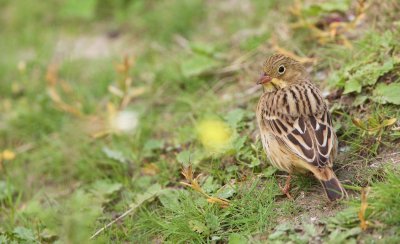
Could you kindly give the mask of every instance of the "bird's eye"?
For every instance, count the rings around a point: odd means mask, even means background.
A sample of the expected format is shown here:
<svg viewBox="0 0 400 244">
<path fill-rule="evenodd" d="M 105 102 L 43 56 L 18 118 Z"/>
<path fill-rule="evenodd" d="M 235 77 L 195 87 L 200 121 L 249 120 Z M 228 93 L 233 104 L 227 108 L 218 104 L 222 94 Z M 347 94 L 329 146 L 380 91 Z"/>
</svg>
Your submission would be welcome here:
<svg viewBox="0 0 400 244">
<path fill-rule="evenodd" d="M 278 72 L 281 76 L 285 71 L 286 69 L 284 65 L 280 65 L 278 69 Z"/>
</svg>

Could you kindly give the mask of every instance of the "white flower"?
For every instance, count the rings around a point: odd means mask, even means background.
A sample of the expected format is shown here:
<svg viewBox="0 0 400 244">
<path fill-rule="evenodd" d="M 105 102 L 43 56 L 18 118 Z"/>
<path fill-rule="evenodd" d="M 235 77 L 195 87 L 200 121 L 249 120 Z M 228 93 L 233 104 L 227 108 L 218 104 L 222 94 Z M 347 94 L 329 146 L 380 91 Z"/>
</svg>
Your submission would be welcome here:
<svg viewBox="0 0 400 244">
<path fill-rule="evenodd" d="M 126 111 L 121 111 L 117 112 L 115 116 L 112 118 L 111 122 L 111 126 L 113 130 L 117 132 L 128 133 L 132 133 L 136 128 L 138 124 L 138 116 L 137 112 L 133 111 L 129 111 L 125 110 Z"/>
</svg>

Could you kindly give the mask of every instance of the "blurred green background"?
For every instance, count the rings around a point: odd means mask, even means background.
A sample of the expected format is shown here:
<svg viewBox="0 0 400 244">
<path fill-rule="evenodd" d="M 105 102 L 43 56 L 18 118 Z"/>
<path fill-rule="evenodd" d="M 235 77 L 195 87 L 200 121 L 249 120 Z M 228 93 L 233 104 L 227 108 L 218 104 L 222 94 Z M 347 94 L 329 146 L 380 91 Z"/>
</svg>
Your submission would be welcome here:
<svg viewBox="0 0 400 244">
<path fill-rule="evenodd" d="M 159 242 L 232 243 L 284 242 L 305 243 L 311 239 L 329 242 L 384 241 L 398 243 L 400 211 L 398 162 L 400 86 L 399 77 L 399 3 L 395 1 L 296 1 L 230 0 L 216 1 L 186 0 L 101 0 L 14 1 L 2 0 L 0 7 L 0 243 L 46 243 Z M 351 192 L 352 200 L 332 206 L 323 197 L 318 182 L 306 177 L 295 177 L 293 185 L 294 202 L 283 198 L 278 187 L 282 175 L 269 165 L 258 138 L 254 110 L 262 90 L 255 85 L 263 60 L 273 52 L 282 52 L 303 62 L 329 102 L 340 142 L 340 153 L 335 170 Z M 372 186 L 368 200 L 369 206 L 359 217 L 358 213 L 366 200 L 360 199 L 361 188 Z M 94 233 L 127 211 L 128 215 L 89 240 Z M 189 164 L 193 169 L 196 180 L 187 177 Z"/>
</svg>

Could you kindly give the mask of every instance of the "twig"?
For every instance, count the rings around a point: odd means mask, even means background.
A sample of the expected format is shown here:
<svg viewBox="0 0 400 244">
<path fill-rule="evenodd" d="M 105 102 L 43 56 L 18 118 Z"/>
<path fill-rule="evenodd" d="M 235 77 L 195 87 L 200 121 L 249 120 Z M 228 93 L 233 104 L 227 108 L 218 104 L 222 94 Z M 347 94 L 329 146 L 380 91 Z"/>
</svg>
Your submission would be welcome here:
<svg viewBox="0 0 400 244">
<path fill-rule="evenodd" d="M 147 191 L 140 195 L 139 194 L 136 201 L 133 206 L 131 204 L 130 209 L 125 212 L 120 216 L 115 219 L 94 233 L 90 238 L 91 241 L 94 238 L 106 229 L 108 228 L 116 222 L 122 219 L 131 213 L 138 208 L 142 204 L 147 201 L 148 201 L 161 193 L 162 189 L 160 188 L 162 187 L 157 184 L 153 185 L 154 186 L 149 187 Z"/>
<path fill-rule="evenodd" d="M 112 225 L 116 222 L 122 219 L 136 209 L 137 208 L 131 208 L 125 212 L 121 215 L 106 225 L 102 228 L 95 232 L 90 238 L 91 241 L 94 238 L 106 229 Z"/>
</svg>

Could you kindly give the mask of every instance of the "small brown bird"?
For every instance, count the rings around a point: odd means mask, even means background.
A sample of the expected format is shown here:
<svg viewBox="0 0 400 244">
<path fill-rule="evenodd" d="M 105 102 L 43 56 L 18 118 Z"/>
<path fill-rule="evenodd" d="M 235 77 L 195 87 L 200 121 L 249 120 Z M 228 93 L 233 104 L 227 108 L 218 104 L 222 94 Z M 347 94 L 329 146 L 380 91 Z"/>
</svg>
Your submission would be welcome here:
<svg viewBox="0 0 400 244">
<path fill-rule="evenodd" d="M 263 67 L 263 73 L 258 83 L 263 85 L 264 92 L 259 101 L 257 108 L 257 119 L 264 149 L 272 164 L 279 169 L 289 173 L 285 186 L 281 190 L 290 198 L 289 193 L 291 174 L 311 171 L 321 183 L 329 200 L 334 201 L 348 196 L 332 169 L 333 162 L 337 152 L 337 138 L 333 128 L 330 114 L 319 90 L 310 80 L 306 71 L 302 64 L 290 58 L 280 54 L 274 54 L 266 60 Z"/>
</svg>

